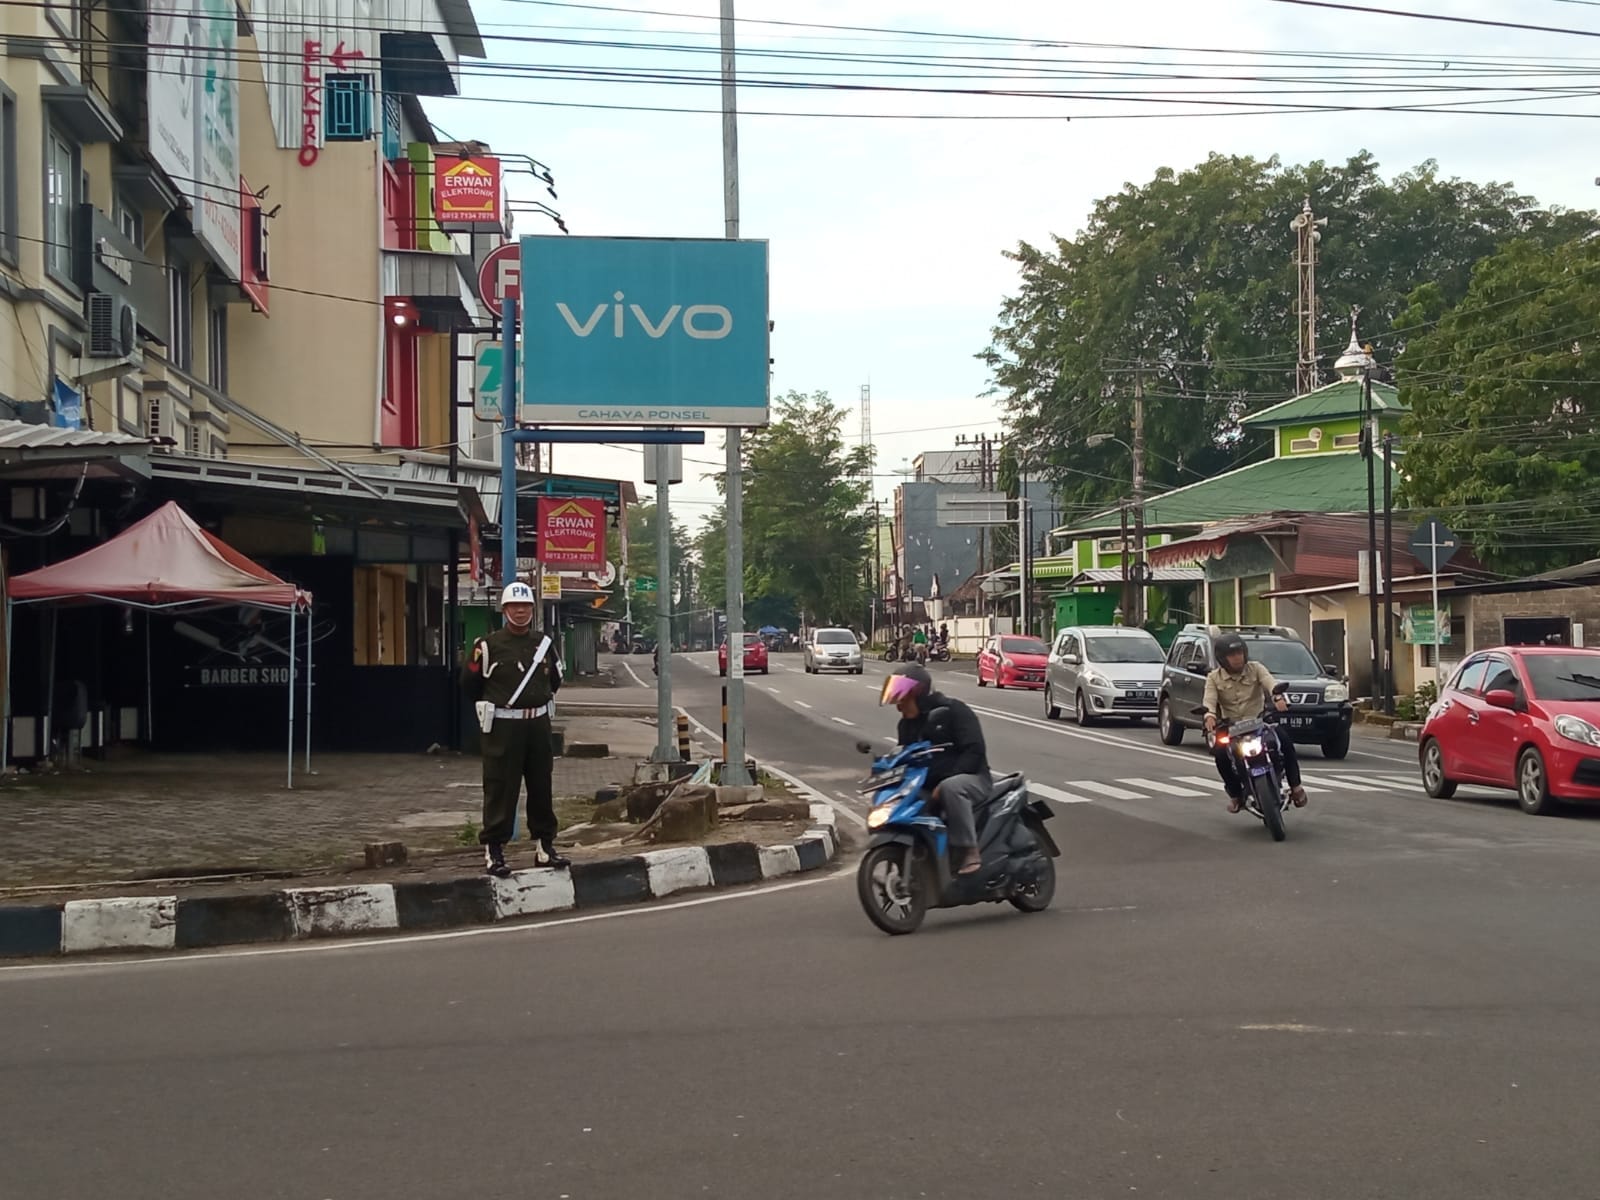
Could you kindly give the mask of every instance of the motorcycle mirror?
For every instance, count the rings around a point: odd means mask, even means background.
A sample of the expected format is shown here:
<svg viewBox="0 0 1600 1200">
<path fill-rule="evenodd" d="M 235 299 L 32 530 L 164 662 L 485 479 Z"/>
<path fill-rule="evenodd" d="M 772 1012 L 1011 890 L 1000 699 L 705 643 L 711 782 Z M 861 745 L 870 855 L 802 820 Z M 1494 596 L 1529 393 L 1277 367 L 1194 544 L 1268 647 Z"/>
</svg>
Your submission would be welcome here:
<svg viewBox="0 0 1600 1200">
<path fill-rule="evenodd" d="M 855 748 L 859 753 L 871 755 L 872 751 L 872 745 L 864 740 L 860 740 L 855 744 Z"/>
</svg>

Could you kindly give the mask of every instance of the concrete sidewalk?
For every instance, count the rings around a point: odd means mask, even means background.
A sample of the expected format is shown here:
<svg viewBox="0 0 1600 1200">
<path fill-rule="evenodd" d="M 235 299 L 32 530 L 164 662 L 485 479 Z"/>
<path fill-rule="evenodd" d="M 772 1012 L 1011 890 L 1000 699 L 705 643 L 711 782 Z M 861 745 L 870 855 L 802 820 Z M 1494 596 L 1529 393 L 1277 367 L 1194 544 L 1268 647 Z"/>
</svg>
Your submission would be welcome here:
<svg viewBox="0 0 1600 1200">
<path fill-rule="evenodd" d="M 0 782 L 0 889 L 270 871 L 306 871 L 358 860 L 366 843 L 396 841 L 421 850 L 472 844 L 481 814 L 481 760 L 445 751 L 423 755 L 315 755 L 311 775 L 297 774 L 293 791 L 283 787 L 283 757 L 276 755 L 149 755 L 128 752 L 79 772 L 10 775 Z M 655 726 L 627 708 L 601 708 L 585 694 L 559 715 L 568 743 L 606 743 L 611 755 L 603 758 L 558 757 L 554 774 L 556 797 L 592 797 L 598 788 L 631 779 L 634 763 L 656 744 Z"/>
</svg>

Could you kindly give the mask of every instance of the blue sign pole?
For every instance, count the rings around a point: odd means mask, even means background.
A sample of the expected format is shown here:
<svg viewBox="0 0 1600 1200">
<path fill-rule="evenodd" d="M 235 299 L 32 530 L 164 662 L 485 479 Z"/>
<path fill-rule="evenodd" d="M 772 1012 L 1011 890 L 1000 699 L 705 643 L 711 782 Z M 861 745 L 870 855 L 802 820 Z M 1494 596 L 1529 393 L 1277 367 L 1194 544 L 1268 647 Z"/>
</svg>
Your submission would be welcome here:
<svg viewBox="0 0 1600 1200">
<path fill-rule="evenodd" d="M 508 297 L 503 300 L 503 344 L 501 405 L 502 409 L 501 468 L 501 494 L 500 516 L 502 551 L 501 583 L 504 588 L 516 579 L 517 519 L 516 434 L 518 402 L 518 365 L 516 351 L 518 320 L 518 299 Z"/>
</svg>

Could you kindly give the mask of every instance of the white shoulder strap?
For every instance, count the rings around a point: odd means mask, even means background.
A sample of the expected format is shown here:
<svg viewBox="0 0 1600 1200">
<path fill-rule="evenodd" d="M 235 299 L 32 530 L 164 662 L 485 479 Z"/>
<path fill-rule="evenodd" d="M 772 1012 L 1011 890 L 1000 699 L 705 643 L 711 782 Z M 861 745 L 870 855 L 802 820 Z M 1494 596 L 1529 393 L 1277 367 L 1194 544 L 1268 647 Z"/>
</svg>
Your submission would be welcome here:
<svg viewBox="0 0 1600 1200">
<path fill-rule="evenodd" d="M 506 703 L 506 708 L 515 708 L 519 698 L 550 649 L 551 640 L 547 634 L 542 640 L 523 678 L 515 691 Z"/>
</svg>

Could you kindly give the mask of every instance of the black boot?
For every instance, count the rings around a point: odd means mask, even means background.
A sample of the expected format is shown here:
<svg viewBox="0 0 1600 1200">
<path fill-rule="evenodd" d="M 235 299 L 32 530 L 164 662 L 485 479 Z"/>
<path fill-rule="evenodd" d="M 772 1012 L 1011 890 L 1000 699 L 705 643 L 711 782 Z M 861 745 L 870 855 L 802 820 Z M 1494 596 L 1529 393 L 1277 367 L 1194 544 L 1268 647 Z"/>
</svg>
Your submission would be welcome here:
<svg viewBox="0 0 1600 1200">
<path fill-rule="evenodd" d="M 557 851 L 552 838 L 543 838 L 538 841 L 535 853 L 535 865 L 555 869 L 562 869 L 570 866 L 570 860 L 563 856 Z"/>
<path fill-rule="evenodd" d="M 485 869 L 486 873 L 497 878 L 509 878 L 513 873 L 505 861 L 503 845 L 496 843 L 487 843 L 485 847 Z"/>
</svg>

